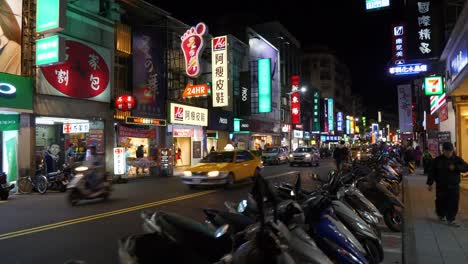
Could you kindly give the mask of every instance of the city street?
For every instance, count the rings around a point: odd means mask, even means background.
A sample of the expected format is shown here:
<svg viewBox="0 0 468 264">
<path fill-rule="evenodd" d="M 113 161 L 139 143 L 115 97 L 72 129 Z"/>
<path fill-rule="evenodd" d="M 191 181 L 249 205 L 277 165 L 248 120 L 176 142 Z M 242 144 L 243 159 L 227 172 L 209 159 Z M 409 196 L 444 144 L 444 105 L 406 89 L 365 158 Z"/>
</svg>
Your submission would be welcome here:
<svg viewBox="0 0 468 264">
<path fill-rule="evenodd" d="M 164 210 L 174 212 L 203 221 L 203 214 L 201 209 L 209 207 L 222 209 L 224 200 L 237 201 L 245 196 L 246 192 L 251 188 L 251 184 L 241 184 L 232 190 L 216 189 L 206 189 L 190 190 L 184 185 L 180 183 L 177 177 L 161 178 L 142 179 L 131 181 L 127 184 L 114 185 L 115 190 L 110 200 L 105 203 L 98 202 L 82 204 L 76 207 L 68 206 L 63 193 L 48 193 L 44 195 L 35 194 L 29 195 L 14 195 L 7 202 L 0 204 L 3 219 L 0 223 L 0 247 L 2 252 L 10 252 L 2 255 L 2 263 L 63 263 L 70 259 L 78 259 L 83 260 L 87 263 L 117 263 L 117 243 L 118 239 L 131 234 L 142 233 L 142 221 L 139 215 L 142 210 Z M 301 167 L 290 167 L 286 165 L 265 167 L 264 176 L 272 177 L 271 181 L 295 180 L 293 171 L 297 171 L 309 176 L 310 172 L 327 173 L 332 167 L 332 160 L 324 160 L 319 168 Z M 394 263 L 401 258 L 399 248 L 401 244 L 398 234 L 383 234 L 383 241 L 388 244 L 385 263 Z M 305 187 L 312 187 L 313 183 L 304 176 Z"/>
</svg>

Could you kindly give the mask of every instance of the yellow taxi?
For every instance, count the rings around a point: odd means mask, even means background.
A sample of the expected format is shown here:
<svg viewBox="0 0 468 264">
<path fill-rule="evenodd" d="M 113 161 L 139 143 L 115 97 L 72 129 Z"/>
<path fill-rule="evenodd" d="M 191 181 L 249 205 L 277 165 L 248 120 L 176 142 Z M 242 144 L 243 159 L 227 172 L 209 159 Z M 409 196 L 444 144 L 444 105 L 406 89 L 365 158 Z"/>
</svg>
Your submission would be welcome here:
<svg viewBox="0 0 468 264">
<path fill-rule="evenodd" d="M 246 150 L 235 150 L 231 151 L 227 151 L 211 152 L 198 164 L 184 171 L 181 177 L 182 182 L 191 187 L 199 185 L 224 185 L 229 188 L 233 186 L 235 182 L 249 178 L 253 178 L 261 173 L 263 166 L 262 160 L 251 152 Z"/>
</svg>

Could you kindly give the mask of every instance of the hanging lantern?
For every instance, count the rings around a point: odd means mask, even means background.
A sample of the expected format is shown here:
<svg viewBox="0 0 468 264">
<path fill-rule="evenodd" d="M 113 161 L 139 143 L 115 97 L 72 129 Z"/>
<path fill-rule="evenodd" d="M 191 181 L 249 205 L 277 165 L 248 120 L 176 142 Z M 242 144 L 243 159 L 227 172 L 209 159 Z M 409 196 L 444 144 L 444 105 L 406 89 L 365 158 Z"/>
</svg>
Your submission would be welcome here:
<svg viewBox="0 0 468 264">
<path fill-rule="evenodd" d="M 136 102 L 133 96 L 129 95 L 122 95 L 116 98 L 115 105 L 116 109 L 117 109 L 121 111 L 128 111 L 132 110 L 135 106 Z"/>
</svg>

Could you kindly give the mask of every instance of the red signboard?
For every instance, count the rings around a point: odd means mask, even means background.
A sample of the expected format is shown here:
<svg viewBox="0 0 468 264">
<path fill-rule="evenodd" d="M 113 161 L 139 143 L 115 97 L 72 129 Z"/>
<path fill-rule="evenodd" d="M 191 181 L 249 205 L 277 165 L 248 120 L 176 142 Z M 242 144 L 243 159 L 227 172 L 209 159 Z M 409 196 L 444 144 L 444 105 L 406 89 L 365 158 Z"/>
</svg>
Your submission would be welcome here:
<svg viewBox="0 0 468 264">
<path fill-rule="evenodd" d="M 439 116 L 440 122 L 446 121 L 448 118 L 448 109 L 447 104 L 442 105 L 439 111 Z"/>
<path fill-rule="evenodd" d="M 118 97 L 117 98 L 115 101 L 115 106 L 118 110 L 123 111 L 128 111 L 133 109 L 136 103 L 136 102 L 133 96 L 129 95 L 122 95 Z"/>
<path fill-rule="evenodd" d="M 300 80 L 298 75 L 294 75 L 290 77 L 292 78 L 291 79 L 292 91 L 296 91 L 300 88 L 299 87 Z"/>
<path fill-rule="evenodd" d="M 181 38 L 181 47 L 184 55 L 186 68 L 186 72 L 189 77 L 198 77 L 201 72 L 201 68 L 200 57 L 203 51 L 205 45 L 204 44 L 203 36 L 208 33 L 207 26 L 203 23 L 197 23 L 196 27 L 192 27 L 186 31 L 184 35 Z"/>
<path fill-rule="evenodd" d="M 182 95 L 182 98 L 201 97 L 199 96 L 207 97 L 210 92 L 210 87 L 206 84 L 195 84 L 197 85 L 191 84 L 187 84 L 187 85 Z"/>
<path fill-rule="evenodd" d="M 299 124 L 301 123 L 300 106 L 300 97 L 299 92 L 295 92 L 291 93 L 291 103 L 290 101 L 291 107 L 291 123 L 294 124 Z"/>
</svg>

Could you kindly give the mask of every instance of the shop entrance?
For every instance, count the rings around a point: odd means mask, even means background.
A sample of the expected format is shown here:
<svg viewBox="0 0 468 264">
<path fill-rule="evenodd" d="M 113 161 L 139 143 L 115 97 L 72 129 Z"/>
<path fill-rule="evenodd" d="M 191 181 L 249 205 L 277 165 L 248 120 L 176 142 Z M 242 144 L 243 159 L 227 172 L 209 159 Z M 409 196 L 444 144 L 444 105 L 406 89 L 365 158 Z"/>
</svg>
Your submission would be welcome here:
<svg viewBox="0 0 468 264">
<path fill-rule="evenodd" d="M 191 138 L 189 137 L 177 137 L 175 138 L 174 139 L 174 147 L 175 151 L 176 165 L 177 167 L 184 166 L 190 166 L 191 164 Z"/>
</svg>

